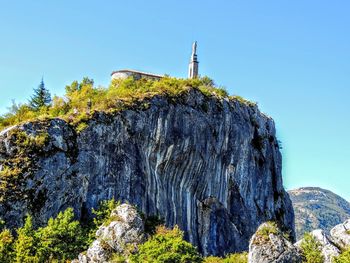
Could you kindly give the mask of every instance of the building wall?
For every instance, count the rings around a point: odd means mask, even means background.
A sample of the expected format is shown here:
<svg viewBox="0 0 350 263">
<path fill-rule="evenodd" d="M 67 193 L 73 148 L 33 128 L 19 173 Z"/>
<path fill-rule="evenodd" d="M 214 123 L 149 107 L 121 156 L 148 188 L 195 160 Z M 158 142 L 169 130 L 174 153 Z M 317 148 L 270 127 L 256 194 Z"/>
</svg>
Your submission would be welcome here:
<svg viewBox="0 0 350 263">
<path fill-rule="evenodd" d="M 161 78 L 156 76 L 146 75 L 141 73 L 133 72 L 116 72 L 112 75 L 112 79 L 125 79 L 131 76 L 132 76 L 137 80 L 143 78 L 145 78 L 154 80 L 158 80 Z"/>
<path fill-rule="evenodd" d="M 128 72 L 117 72 L 112 75 L 112 79 L 125 79 L 132 75 L 131 71 L 130 73 Z"/>
</svg>

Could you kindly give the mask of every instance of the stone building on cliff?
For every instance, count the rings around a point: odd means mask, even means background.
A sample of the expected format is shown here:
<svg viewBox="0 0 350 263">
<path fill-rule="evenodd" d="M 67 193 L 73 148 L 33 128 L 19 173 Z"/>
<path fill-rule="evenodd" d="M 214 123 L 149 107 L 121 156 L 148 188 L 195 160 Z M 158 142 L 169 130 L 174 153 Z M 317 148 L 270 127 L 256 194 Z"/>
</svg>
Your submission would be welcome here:
<svg viewBox="0 0 350 263">
<path fill-rule="evenodd" d="M 161 75 L 150 73 L 129 69 L 120 69 L 122 70 L 113 71 L 111 74 L 111 78 L 114 79 L 125 79 L 132 76 L 133 78 L 137 80 L 143 78 L 151 79 L 154 80 L 158 80 L 165 76 Z M 196 50 L 197 50 L 197 42 L 195 41 L 192 46 L 192 52 L 188 70 L 188 78 L 192 79 L 198 77 L 198 68 L 199 62 L 198 62 Z"/>
</svg>

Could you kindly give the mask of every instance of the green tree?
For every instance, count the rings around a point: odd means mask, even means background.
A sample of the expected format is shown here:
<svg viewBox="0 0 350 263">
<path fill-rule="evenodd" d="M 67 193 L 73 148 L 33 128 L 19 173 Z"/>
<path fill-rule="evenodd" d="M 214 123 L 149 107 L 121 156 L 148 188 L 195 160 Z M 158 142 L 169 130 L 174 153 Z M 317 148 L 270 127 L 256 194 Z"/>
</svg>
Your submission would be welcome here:
<svg viewBox="0 0 350 263">
<path fill-rule="evenodd" d="M 13 245 L 14 239 L 11 233 L 8 229 L 4 229 L 0 234 L 0 262 L 4 263 L 8 263 L 12 262 L 13 252 Z"/>
<path fill-rule="evenodd" d="M 33 110 L 37 111 L 41 109 L 43 107 L 49 106 L 51 102 L 51 97 L 50 93 L 45 87 L 45 85 L 43 79 L 42 79 L 40 84 L 39 84 L 38 88 L 34 89 L 34 94 L 31 98 L 29 102 L 30 105 Z"/>
<path fill-rule="evenodd" d="M 247 263 L 248 261 L 248 256 L 247 252 L 243 252 L 241 253 L 230 254 L 223 258 L 219 257 L 211 256 L 204 258 L 204 263 Z"/>
<path fill-rule="evenodd" d="M 120 201 L 115 201 L 115 199 L 113 198 L 109 200 L 104 200 L 100 202 L 98 209 L 92 209 L 92 212 L 94 215 L 95 216 L 93 220 L 95 227 L 97 227 L 97 228 L 103 224 L 110 216 L 112 211 L 118 206 L 120 205 Z"/>
<path fill-rule="evenodd" d="M 84 87 L 89 86 L 89 87 L 93 87 L 94 83 L 94 80 L 87 77 L 84 77 L 82 81 L 80 83 L 77 81 L 76 80 L 71 83 L 70 85 L 66 85 L 65 90 L 68 95 L 74 92 L 79 91 Z"/>
<path fill-rule="evenodd" d="M 183 238 L 183 232 L 176 226 L 171 230 L 167 229 L 163 226 L 158 227 L 156 234 L 153 236 L 145 243 L 140 245 L 138 253 L 130 256 L 131 262 L 140 263 L 138 262 L 151 263 L 173 263 L 202 262 L 202 259 L 194 246 L 187 242 Z"/>
<path fill-rule="evenodd" d="M 304 259 L 303 262 L 308 263 L 322 263 L 324 262 L 324 258 L 321 252 L 321 244 L 312 234 L 308 233 L 306 233 L 301 244 L 301 248 Z"/>
<path fill-rule="evenodd" d="M 50 218 L 46 227 L 39 228 L 37 231 L 36 236 L 40 242 L 37 253 L 38 253 L 41 262 L 49 260 L 55 260 L 62 261 L 72 259 L 76 257 L 81 251 L 85 249 L 85 244 L 83 236 L 83 232 L 79 222 L 74 220 L 74 213 L 72 208 L 67 208 L 64 212 L 60 212 L 55 219 Z"/>
<path fill-rule="evenodd" d="M 14 248 L 14 262 L 21 263 L 33 263 L 38 262 L 38 258 L 36 256 L 36 246 L 37 242 L 36 242 L 34 233 L 35 233 L 32 223 L 32 217 L 29 215 L 27 215 L 24 226 L 23 227 L 18 229 L 17 232 L 17 240 L 15 241 Z"/>
<path fill-rule="evenodd" d="M 85 228 L 85 232 L 89 232 L 87 234 L 87 245 L 91 244 L 95 238 L 95 234 L 99 227 L 108 221 L 110 217 L 112 210 L 114 210 L 120 203 L 119 201 L 115 201 L 115 199 L 113 198 L 109 200 L 104 200 L 99 203 L 99 207 L 95 211 L 94 207 L 92 210 L 92 214 L 94 214 L 94 217 L 91 223 L 91 220 Z"/>
</svg>

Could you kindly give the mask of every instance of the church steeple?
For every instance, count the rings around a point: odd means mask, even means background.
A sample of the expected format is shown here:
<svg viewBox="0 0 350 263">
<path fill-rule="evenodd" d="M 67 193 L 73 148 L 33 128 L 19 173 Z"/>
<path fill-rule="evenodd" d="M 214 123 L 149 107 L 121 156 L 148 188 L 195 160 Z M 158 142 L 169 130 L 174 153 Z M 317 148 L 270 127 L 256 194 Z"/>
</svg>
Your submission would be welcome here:
<svg viewBox="0 0 350 263">
<path fill-rule="evenodd" d="M 197 50 L 197 41 L 195 41 L 192 46 L 192 52 L 191 59 L 189 65 L 189 67 L 188 78 L 193 79 L 198 77 L 198 65 L 199 63 L 197 59 L 196 48 Z"/>
</svg>

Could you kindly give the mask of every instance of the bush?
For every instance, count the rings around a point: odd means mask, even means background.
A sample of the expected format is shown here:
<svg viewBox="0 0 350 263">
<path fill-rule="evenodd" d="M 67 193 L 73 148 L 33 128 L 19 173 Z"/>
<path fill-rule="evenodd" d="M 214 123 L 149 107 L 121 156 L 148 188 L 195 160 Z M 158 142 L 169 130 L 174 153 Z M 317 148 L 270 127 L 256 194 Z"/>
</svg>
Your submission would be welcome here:
<svg viewBox="0 0 350 263">
<path fill-rule="evenodd" d="M 223 263 L 247 263 L 248 261 L 248 255 L 245 251 L 244 253 L 240 253 L 232 254 L 228 256 L 224 259 Z"/>
<path fill-rule="evenodd" d="M 157 228 L 156 234 L 153 236 L 145 243 L 140 245 L 138 253 L 130 256 L 131 262 L 158 263 L 164 262 L 173 263 L 202 262 L 202 259 L 196 249 L 189 243 L 183 240 L 183 232 L 176 226 L 171 230 L 167 229 L 163 226 Z"/>
<path fill-rule="evenodd" d="M 0 232 L 0 262 L 4 263 L 8 263 L 12 262 L 13 252 L 13 245 L 14 239 L 11 233 L 8 229 L 5 229 Z"/>
<path fill-rule="evenodd" d="M 125 263 L 127 262 L 124 256 L 117 253 L 115 253 L 109 258 L 108 262 L 111 263 Z"/>
<path fill-rule="evenodd" d="M 27 175 L 33 171 L 34 167 L 34 158 L 29 156 L 33 153 L 41 153 L 48 140 L 48 134 L 43 132 L 36 135 L 29 135 L 23 131 L 16 129 L 12 129 L 9 133 L 10 140 L 16 147 L 14 152 L 15 154 L 8 158 L 3 161 L 0 170 L 0 201 L 2 202 L 18 196 L 23 194 L 21 186 L 23 181 L 23 176 L 26 172 Z"/>
<path fill-rule="evenodd" d="M 269 235 L 272 234 L 278 234 L 278 228 L 276 223 L 274 222 L 268 221 L 270 222 L 265 222 L 267 223 L 256 232 L 256 235 L 263 238 L 266 241 L 270 240 L 269 239 Z"/>
<path fill-rule="evenodd" d="M 247 263 L 248 261 L 248 256 L 247 252 L 242 252 L 244 253 L 239 253 L 231 254 L 224 258 L 218 257 L 210 256 L 204 259 L 204 263 Z"/>
<path fill-rule="evenodd" d="M 322 263 L 324 262 L 324 258 L 321 252 L 321 244 L 312 234 L 308 233 L 306 233 L 301 244 L 301 248 L 305 263 Z"/>
<path fill-rule="evenodd" d="M 111 213 L 116 207 L 120 205 L 120 202 L 115 200 L 113 197 L 111 200 L 104 200 L 100 202 L 98 209 L 92 209 L 92 214 L 93 212 L 94 216 L 93 220 L 86 225 L 87 239 L 87 243 L 88 245 L 92 243 L 95 238 L 95 234 L 98 229 L 101 225 L 107 225 L 113 220 L 111 217 Z"/>
<path fill-rule="evenodd" d="M 32 223 L 32 219 L 30 215 L 27 215 L 24 226 L 23 227 L 18 229 L 17 232 L 17 238 L 14 245 L 14 261 L 20 263 L 20 262 L 27 263 L 32 263 L 39 262 L 39 259 L 36 253 L 38 242 L 36 239 L 35 234 Z"/>
<path fill-rule="evenodd" d="M 73 259 L 85 248 L 85 241 L 82 229 L 79 222 L 74 220 L 74 213 L 72 208 L 68 208 L 64 212 L 60 212 L 55 219 L 50 218 L 46 227 L 39 228 L 36 232 L 36 237 L 39 241 L 39 244 L 37 252 L 42 260 L 49 259 L 54 259 L 63 261 L 69 259 Z"/>
<path fill-rule="evenodd" d="M 350 248 L 349 248 L 345 250 L 336 258 L 334 258 L 333 262 L 336 263 L 350 263 Z"/>
<path fill-rule="evenodd" d="M 194 79 L 179 79 L 166 76 L 159 80 L 152 80 L 144 78 L 137 80 L 132 78 L 124 79 L 114 79 L 108 88 L 98 87 L 94 87 L 94 81 L 85 77 L 81 82 L 73 81 L 71 85 L 66 85 L 66 93 L 64 97 L 54 96 L 51 104 L 47 103 L 43 106 L 39 107 L 32 107 L 27 104 L 17 104 L 14 102 L 8 113 L 0 117 L 0 129 L 26 121 L 44 118 L 59 117 L 77 125 L 79 130 L 83 129 L 85 125 L 78 125 L 81 120 L 81 115 L 88 115 L 87 118 L 95 111 L 106 111 L 106 112 L 122 110 L 136 105 L 140 106 L 140 102 L 146 98 L 150 98 L 156 95 L 163 95 L 174 98 L 192 88 L 199 89 L 205 96 L 227 97 L 229 93 L 222 87 L 215 87 L 214 83 L 210 78 L 206 77 Z"/>
<path fill-rule="evenodd" d="M 73 208 L 69 208 L 64 212 L 59 213 L 57 217 L 49 219 L 47 226 L 39 228 L 35 230 L 32 223 L 32 218 L 29 214 L 26 218 L 24 226 L 18 229 L 17 230 L 17 238 L 13 238 L 9 230 L 5 229 L 0 234 L 0 261 L 5 263 L 10 262 L 26 263 L 47 262 L 64 262 L 76 258 L 80 252 L 87 248 L 86 243 L 86 237 L 83 232 L 79 222 L 74 220 Z"/>
</svg>

